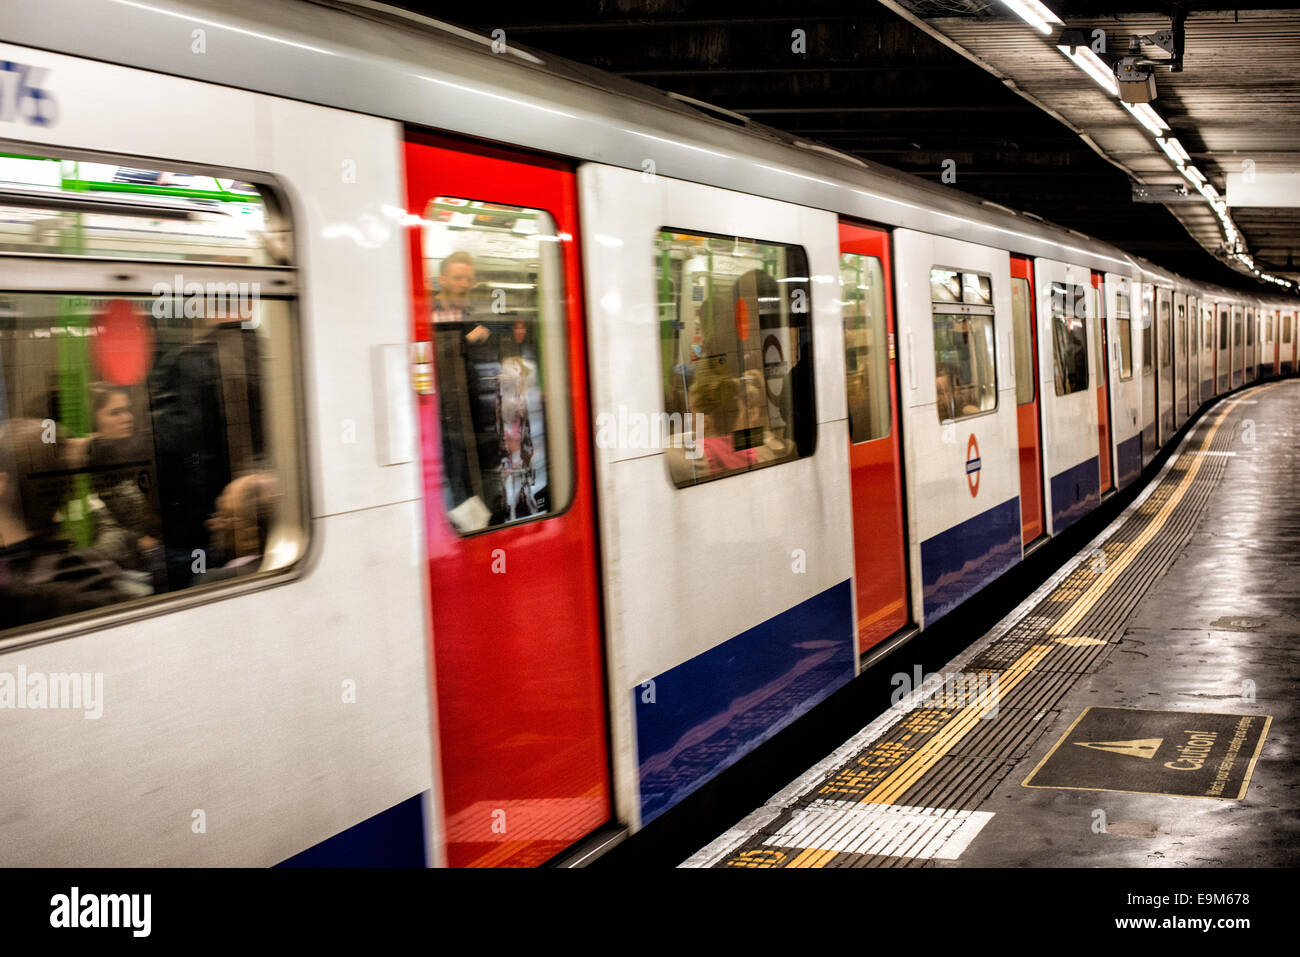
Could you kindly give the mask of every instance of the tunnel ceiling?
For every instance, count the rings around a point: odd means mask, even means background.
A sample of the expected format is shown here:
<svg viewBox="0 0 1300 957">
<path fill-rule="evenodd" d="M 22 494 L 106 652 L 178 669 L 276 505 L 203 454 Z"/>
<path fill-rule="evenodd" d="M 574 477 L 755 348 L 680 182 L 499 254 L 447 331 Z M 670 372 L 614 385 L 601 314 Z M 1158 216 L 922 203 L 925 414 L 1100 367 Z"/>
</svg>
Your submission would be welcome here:
<svg viewBox="0 0 1300 957">
<path fill-rule="evenodd" d="M 1220 224 L 1206 203 L 1165 205 L 1133 201 L 1134 179 L 1160 185 L 1185 182 L 1138 124 L 1085 75 L 997 0 L 902 0 L 888 3 L 807 0 L 799 5 L 675 0 L 578 0 L 550 6 L 504 0 L 481 7 L 409 0 L 399 6 L 485 34 L 503 28 L 509 42 L 588 64 L 667 91 L 690 96 L 857 156 L 940 182 L 947 159 L 955 163 L 955 188 L 1114 243 L 1183 275 L 1251 291 L 1278 291 L 1231 268 L 1209 251 L 1224 244 Z M 1185 3 L 1187 40 L 1183 73 L 1157 72 L 1157 109 L 1219 192 L 1242 158 L 1253 157 L 1262 169 L 1300 169 L 1300 12 L 1260 2 L 1239 13 L 1221 11 L 1222 4 Z M 1279 274 L 1300 279 L 1300 209 L 1238 207 L 1230 212 L 1252 255 Z M 1106 29 L 1112 44 L 1152 29 L 1168 29 L 1171 4 L 1148 2 L 1117 14 L 1114 4 L 1046 0 L 1067 25 Z M 795 30 L 804 30 L 806 50 L 796 49 Z"/>
</svg>

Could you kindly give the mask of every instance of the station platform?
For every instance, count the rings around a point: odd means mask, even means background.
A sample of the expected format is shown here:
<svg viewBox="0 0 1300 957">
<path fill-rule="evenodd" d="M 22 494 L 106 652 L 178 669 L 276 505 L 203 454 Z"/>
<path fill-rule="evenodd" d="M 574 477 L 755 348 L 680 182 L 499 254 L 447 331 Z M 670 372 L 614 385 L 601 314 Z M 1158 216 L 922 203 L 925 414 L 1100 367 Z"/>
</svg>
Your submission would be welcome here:
<svg viewBox="0 0 1300 957">
<path fill-rule="evenodd" d="M 1154 479 L 1115 521 L 1000 623 L 913 692 L 732 828 L 682 863 L 688 867 L 1273 867 L 1300 863 L 1300 774 L 1294 730 L 1300 689 L 1300 453 L 1300 380 L 1265 383 L 1228 396 L 1204 412 Z M 906 646 L 880 665 L 909 679 Z"/>
</svg>

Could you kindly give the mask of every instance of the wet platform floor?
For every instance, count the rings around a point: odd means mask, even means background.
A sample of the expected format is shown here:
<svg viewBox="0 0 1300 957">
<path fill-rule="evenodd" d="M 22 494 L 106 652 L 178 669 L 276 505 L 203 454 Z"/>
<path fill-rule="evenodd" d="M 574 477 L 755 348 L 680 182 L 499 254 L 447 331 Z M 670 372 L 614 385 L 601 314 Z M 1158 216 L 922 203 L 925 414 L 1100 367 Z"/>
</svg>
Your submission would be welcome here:
<svg viewBox="0 0 1300 957">
<path fill-rule="evenodd" d="M 1300 771 L 1293 733 L 1300 680 L 1300 381 L 1267 383 L 1228 397 L 1203 413 L 1153 482 L 1119 518 L 1025 602 L 912 696 L 900 702 L 718 839 L 686 860 L 685 867 L 796 867 L 1285 866 L 1300 863 Z M 906 647 L 881 665 L 908 674 Z"/>
</svg>

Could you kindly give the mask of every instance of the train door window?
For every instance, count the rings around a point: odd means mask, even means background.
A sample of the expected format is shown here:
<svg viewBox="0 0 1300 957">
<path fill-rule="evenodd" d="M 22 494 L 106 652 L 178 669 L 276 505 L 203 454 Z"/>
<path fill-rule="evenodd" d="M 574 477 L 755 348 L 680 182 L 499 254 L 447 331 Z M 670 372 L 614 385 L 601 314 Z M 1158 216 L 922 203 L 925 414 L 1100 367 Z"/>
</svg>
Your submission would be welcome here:
<svg viewBox="0 0 1300 957">
<path fill-rule="evenodd" d="M 996 409 L 997 387 L 994 339 L 994 310 L 992 305 L 991 280 L 988 276 L 935 267 L 931 270 L 932 316 L 935 357 L 937 414 L 940 422 L 960 419 Z"/>
<path fill-rule="evenodd" d="M 545 211 L 458 197 L 435 197 L 424 212 L 423 257 L 430 291 L 432 332 L 442 450 L 444 508 L 451 526 L 462 536 L 563 511 L 573 494 L 568 394 L 566 316 L 560 241 L 552 217 Z"/>
<path fill-rule="evenodd" d="M 0 327 L 0 632 L 197 588 L 289 568 L 305 551 L 308 526 L 302 468 L 297 334 L 291 230 L 275 189 L 237 179 L 58 158 L 8 157 L 0 161 Z"/>
<path fill-rule="evenodd" d="M 1221 350 L 1226 350 L 1228 346 L 1228 329 L 1229 315 L 1226 308 L 1220 306 L 1220 326 L 1219 343 L 1218 348 Z"/>
<path fill-rule="evenodd" d="M 1289 344 L 1292 340 L 1292 316 L 1288 315 L 1283 319 L 1282 343 Z"/>
<path fill-rule="evenodd" d="M 1126 292 L 1120 291 L 1117 295 L 1116 327 L 1120 356 L 1119 380 L 1124 381 L 1130 380 L 1133 375 L 1132 354 L 1133 350 L 1133 338 L 1132 322 L 1130 314 L 1130 298 Z"/>
<path fill-rule="evenodd" d="M 846 366 L 846 390 L 851 441 L 855 443 L 882 438 L 890 433 L 889 368 L 884 280 L 881 262 L 877 257 L 853 253 L 842 253 L 840 259 L 840 303 L 844 327 Z"/>
<path fill-rule="evenodd" d="M 1014 362 L 1016 381 L 1016 399 L 1018 406 L 1033 402 L 1036 392 L 1036 379 L 1033 356 L 1032 323 L 1030 312 L 1030 289 L 1028 279 L 1014 276 L 1011 280 L 1011 294 L 1014 346 Z"/>
<path fill-rule="evenodd" d="M 1096 359 L 1096 367 L 1099 384 L 1104 382 L 1106 377 L 1106 342 L 1104 334 L 1105 318 L 1104 298 L 1100 286 L 1093 286 L 1093 293 L 1095 323 L 1094 328 L 1094 352 Z"/>
<path fill-rule="evenodd" d="M 1246 311 L 1246 345 L 1249 350 L 1253 350 L 1255 339 L 1255 318 L 1253 309 Z"/>
<path fill-rule="evenodd" d="M 1052 282 L 1050 289 L 1050 304 L 1052 316 L 1055 393 L 1059 396 L 1076 392 L 1088 387 L 1088 360 L 1086 322 L 1085 286 Z"/>
<path fill-rule="evenodd" d="M 1233 313 L 1233 334 L 1232 341 L 1233 349 L 1235 354 L 1240 354 L 1242 345 L 1242 320 L 1241 313 L 1239 308 L 1234 308 Z"/>
<path fill-rule="evenodd" d="M 669 443 L 669 472 L 678 488 L 809 456 L 815 450 L 816 428 L 811 331 L 811 299 L 806 252 L 799 246 L 736 237 L 704 234 L 664 228 L 658 234 L 654 265 L 659 301 L 661 370 L 669 429 L 684 441 Z M 880 275 L 875 287 L 883 292 Z"/>
<path fill-rule="evenodd" d="M 1153 348 L 1151 295 L 1155 292 L 1152 286 L 1141 295 L 1141 332 L 1143 348 L 1142 367 L 1144 376 L 1150 374 L 1153 368 Z"/>
<path fill-rule="evenodd" d="M 1171 324 L 1171 308 L 1168 300 L 1160 300 L 1160 333 L 1159 337 L 1160 369 L 1166 369 L 1172 367 Z"/>
</svg>

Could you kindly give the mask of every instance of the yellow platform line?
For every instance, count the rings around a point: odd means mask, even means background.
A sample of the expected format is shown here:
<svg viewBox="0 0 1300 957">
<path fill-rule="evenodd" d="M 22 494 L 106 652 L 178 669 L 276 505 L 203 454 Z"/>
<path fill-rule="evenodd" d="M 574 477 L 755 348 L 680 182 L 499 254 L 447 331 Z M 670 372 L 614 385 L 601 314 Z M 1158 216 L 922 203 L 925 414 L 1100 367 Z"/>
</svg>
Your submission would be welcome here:
<svg viewBox="0 0 1300 957">
<path fill-rule="evenodd" d="M 964 707 L 939 733 L 894 770 L 862 799 L 862 803 L 893 804 L 974 729 L 990 705 Z M 1048 629 L 1047 634 L 1067 634 L 1078 621 L 1109 589 L 1123 569 L 1128 566 L 1162 527 L 1184 496 L 1204 460 L 1198 457 L 1185 469 L 1183 477 L 1162 508 L 1138 537 L 1132 541 L 1100 577 L 1084 589 L 1066 614 Z M 1001 702 L 1054 648 L 1054 644 L 1037 644 L 1031 647 L 997 678 L 997 703 Z M 786 866 L 806 868 L 823 867 L 837 852 L 808 847 Z M 1200 444 L 1200 452 L 1208 447 L 1226 417 L 1245 395 L 1224 406 Z M 1076 636 L 1056 641 L 1071 644 L 1088 642 L 1087 637 Z M 1255 395 L 1279 383 L 1273 383 L 1250 391 Z"/>
<path fill-rule="evenodd" d="M 893 771 L 862 799 L 862 803 L 893 804 L 963 738 L 977 727 L 982 715 L 989 711 L 991 704 L 964 707 L 939 733 Z M 997 683 L 997 702 L 1001 701 L 1017 685 L 1054 649 L 1052 644 L 1033 645 L 1005 671 L 999 675 Z"/>
<path fill-rule="evenodd" d="M 836 855 L 837 851 L 814 848 L 809 848 L 802 851 L 788 864 L 786 868 L 811 868 L 824 867 L 828 861 Z"/>
<path fill-rule="evenodd" d="M 1184 471 L 1183 476 L 1160 510 L 1142 532 L 1110 563 L 1102 574 L 1085 588 L 1066 613 L 1048 628 L 1047 635 L 1069 634 L 1085 614 L 1103 597 L 1118 577 L 1141 553 L 1145 547 L 1160 531 L 1181 502 L 1205 460 L 1197 456 Z M 1210 444 L 1225 418 L 1244 397 L 1233 400 L 1221 411 L 1201 442 L 1198 451 L 1204 451 Z M 1272 387 L 1274 383 L 1251 391 L 1256 394 Z"/>
</svg>

